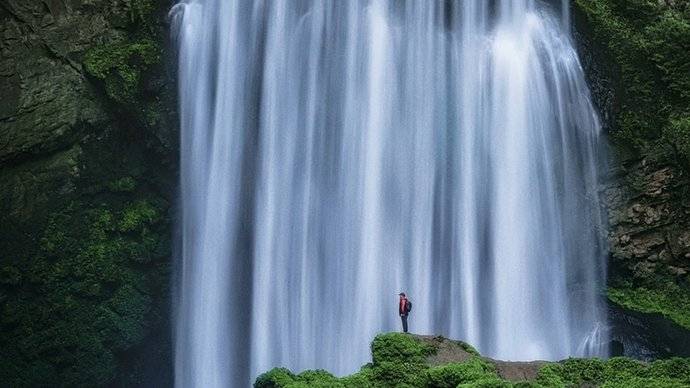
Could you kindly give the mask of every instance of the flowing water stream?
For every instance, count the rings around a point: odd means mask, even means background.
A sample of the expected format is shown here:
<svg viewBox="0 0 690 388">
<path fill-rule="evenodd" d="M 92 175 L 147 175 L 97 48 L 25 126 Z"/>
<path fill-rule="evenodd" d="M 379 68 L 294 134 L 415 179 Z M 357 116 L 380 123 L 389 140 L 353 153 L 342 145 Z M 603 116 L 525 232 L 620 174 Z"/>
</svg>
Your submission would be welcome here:
<svg viewBox="0 0 690 388">
<path fill-rule="evenodd" d="M 369 360 L 369 342 L 378 332 L 398 330 L 397 293 L 404 289 L 415 303 L 409 324 L 414 333 L 440 334 L 467 341 L 488 356 L 509 360 L 558 359 L 570 356 L 606 356 L 606 319 L 598 292 L 605 283 L 604 249 L 597 174 L 601 151 L 600 127 L 570 34 L 568 1 L 495 0 L 436 1 L 352 0 L 183 0 L 171 12 L 178 50 L 181 127 L 181 172 L 179 268 L 175 294 L 176 385 L 182 387 L 246 386 L 258 373 L 279 365 L 294 369 L 323 368 L 338 374 L 352 373 Z"/>
</svg>

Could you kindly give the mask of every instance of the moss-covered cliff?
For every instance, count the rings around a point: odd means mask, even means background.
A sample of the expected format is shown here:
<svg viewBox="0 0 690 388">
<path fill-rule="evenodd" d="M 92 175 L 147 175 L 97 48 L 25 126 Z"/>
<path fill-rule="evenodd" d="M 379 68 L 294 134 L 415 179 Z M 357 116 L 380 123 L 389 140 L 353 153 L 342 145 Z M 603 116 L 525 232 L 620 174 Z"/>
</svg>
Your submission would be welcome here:
<svg viewBox="0 0 690 388">
<path fill-rule="evenodd" d="M 659 313 L 690 329 L 690 182 L 689 178 L 690 144 L 690 2 L 675 0 L 574 0 L 576 24 L 586 42 L 585 47 L 600 65 L 590 67 L 589 75 L 604 81 L 603 94 L 601 82 L 593 81 L 594 92 L 605 118 L 612 145 L 611 177 L 605 190 L 610 224 L 609 240 L 611 253 L 609 299 L 627 308 L 644 312 Z"/>
<path fill-rule="evenodd" d="M 166 75 L 163 56 L 167 33 L 164 25 L 168 2 L 151 0 L 35 1 L 11 0 L 0 2 L 0 177 L 0 365 L 0 386 L 55 386 L 144 385 L 150 376 L 140 359 L 160 370 L 155 378 L 158 383 L 169 380 L 168 297 L 170 242 L 170 203 L 173 197 L 175 118 L 172 112 L 174 85 Z"/>
</svg>

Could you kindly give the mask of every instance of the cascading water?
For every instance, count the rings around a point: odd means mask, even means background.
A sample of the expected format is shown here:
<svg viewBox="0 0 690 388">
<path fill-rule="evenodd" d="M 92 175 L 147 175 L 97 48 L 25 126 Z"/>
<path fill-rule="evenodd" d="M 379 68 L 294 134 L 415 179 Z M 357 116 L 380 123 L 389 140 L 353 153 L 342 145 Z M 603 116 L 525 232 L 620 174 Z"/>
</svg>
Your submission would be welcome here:
<svg viewBox="0 0 690 388">
<path fill-rule="evenodd" d="M 181 124 L 181 255 L 176 301 L 176 382 L 178 386 L 219 387 L 245 384 L 258 373 L 279 365 L 293 369 L 324 368 L 339 374 L 351 373 L 370 358 L 368 344 L 377 332 L 398 330 L 397 292 L 404 289 L 415 303 L 410 322 L 412 332 L 444 335 L 473 343 L 485 355 L 512 360 L 557 359 L 569 356 L 606 355 L 606 322 L 597 292 L 606 280 L 597 183 L 600 127 L 567 26 L 567 13 L 558 16 L 545 4 L 528 0 L 468 1 L 184 0 L 172 12 L 178 45 Z"/>
</svg>

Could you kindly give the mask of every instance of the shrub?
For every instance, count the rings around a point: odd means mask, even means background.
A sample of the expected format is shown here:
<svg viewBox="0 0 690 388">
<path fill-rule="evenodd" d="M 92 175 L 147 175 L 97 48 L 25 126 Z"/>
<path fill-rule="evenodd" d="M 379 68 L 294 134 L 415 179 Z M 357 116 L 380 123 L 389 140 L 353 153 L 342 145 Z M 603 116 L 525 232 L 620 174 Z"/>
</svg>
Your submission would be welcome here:
<svg viewBox="0 0 690 388">
<path fill-rule="evenodd" d="M 478 380 L 474 382 L 457 385 L 457 388 L 510 388 L 515 386 L 513 384 L 505 380 L 495 377 L 493 378 L 486 378 Z"/>
<path fill-rule="evenodd" d="M 602 388 L 687 388 L 688 385 L 678 380 L 664 378 L 660 379 L 650 378 L 644 378 L 635 376 L 620 380 L 607 382 L 601 385 Z"/>
<path fill-rule="evenodd" d="M 675 357 L 667 360 L 657 360 L 651 363 L 648 368 L 644 372 L 642 376 L 654 378 L 667 378 L 678 379 L 684 381 L 690 386 L 690 358 L 683 358 Z"/>
<path fill-rule="evenodd" d="M 425 372 L 429 367 L 420 363 L 392 362 L 384 361 L 374 365 L 372 369 L 372 381 L 376 386 L 393 387 L 421 387 L 425 386 L 426 380 Z"/>
<path fill-rule="evenodd" d="M 254 388 L 282 388 L 287 386 L 288 384 L 296 382 L 295 376 L 292 372 L 285 368 L 274 368 L 269 371 L 258 376 L 254 384 Z"/>
<path fill-rule="evenodd" d="M 451 388 L 455 387 L 459 384 L 475 382 L 481 380 L 498 379 L 493 365 L 481 359 L 476 357 L 462 363 L 452 363 L 431 368 L 427 372 L 427 382 L 428 386 L 442 388 L 446 387 Z"/>
</svg>

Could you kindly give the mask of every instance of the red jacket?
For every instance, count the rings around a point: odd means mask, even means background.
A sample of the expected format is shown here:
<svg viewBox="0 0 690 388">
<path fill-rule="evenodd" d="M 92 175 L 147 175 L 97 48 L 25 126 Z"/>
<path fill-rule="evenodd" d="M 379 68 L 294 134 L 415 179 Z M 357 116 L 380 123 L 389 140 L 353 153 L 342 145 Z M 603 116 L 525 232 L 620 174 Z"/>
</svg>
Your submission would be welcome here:
<svg viewBox="0 0 690 388">
<path fill-rule="evenodd" d="M 399 314 L 403 315 L 407 315 L 408 314 L 407 307 L 407 302 L 408 302 L 407 298 L 403 298 L 400 300 L 399 307 Z"/>
</svg>

